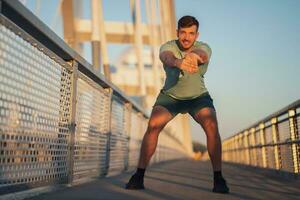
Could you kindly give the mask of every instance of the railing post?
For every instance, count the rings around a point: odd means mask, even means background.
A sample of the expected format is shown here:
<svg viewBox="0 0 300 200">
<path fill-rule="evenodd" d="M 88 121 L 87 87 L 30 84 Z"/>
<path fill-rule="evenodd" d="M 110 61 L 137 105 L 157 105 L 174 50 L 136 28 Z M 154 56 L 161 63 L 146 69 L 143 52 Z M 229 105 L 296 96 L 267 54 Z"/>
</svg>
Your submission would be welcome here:
<svg viewBox="0 0 300 200">
<path fill-rule="evenodd" d="M 78 70 L 78 63 L 74 60 L 69 63 L 72 65 L 72 69 L 71 88 L 71 105 L 70 124 L 70 130 L 69 151 L 68 170 L 69 168 L 68 177 L 68 184 L 72 184 L 73 180 L 74 162 L 75 141 L 76 121 L 76 112 L 77 94 L 77 90 Z"/>
<path fill-rule="evenodd" d="M 127 156 L 125 162 L 125 170 L 127 170 L 129 166 L 129 161 L 130 145 L 130 141 L 131 137 L 130 133 L 131 127 L 131 116 L 132 108 L 132 104 L 127 102 L 126 104 L 125 102 L 125 129 L 127 136 Z"/>
<path fill-rule="evenodd" d="M 250 163 L 250 156 L 249 147 L 249 143 L 248 139 L 249 131 L 247 130 L 245 131 L 244 132 L 244 144 L 245 154 L 246 164 L 249 165 Z"/>
<path fill-rule="evenodd" d="M 238 136 L 238 141 L 239 155 L 239 163 L 244 164 L 244 160 L 243 153 L 244 155 L 243 142 L 243 133 L 240 133 Z"/>
<path fill-rule="evenodd" d="M 105 89 L 109 94 L 109 117 L 108 115 L 109 122 L 108 120 L 109 125 L 109 129 L 107 135 L 106 158 L 106 168 L 104 174 L 107 175 L 109 170 L 110 164 L 110 148 L 111 138 L 112 126 L 111 128 L 112 124 L 112 103 L 113 89 L 111 88 L 107 88 Z"/>
<path fill-rule="evenodd" d="M 250 137 L 251 135 L 251 142 L 253 146 L 252 146 L 252 150 L 250 151 L 254 152 L 251 154 L 253 154 L 253 158 L 254 162 L 253 165 L 256 166 L 257 166 L 257 150 L 256 152 L 257 147 L 254 147 L 258 144 L 256 144 L 255 133 L 255 128 L 251 128 L 250 130 L 251 134 Z"/>
<path fill-rule="evenodd" d="M 237 136 L 234 136 L 234 141 L 233 139 L 234 145 L 234 155 L 233 160 L 236 164 L 237 162 L 237 158 L 238 157 L 237 153 L 238 155 L 237 150 L 238 146 L 237 141 Z"/>
<path fill-rule="evenodd" d="M 262 123 L 259 125 L 260 131 L 260 137 L 262 148 L 262 153 L 263 167 L 266 168 L 267 166 L 267 162 L 266 147 L 264 146 L 265 144 L 265 130 L 264 132 L 265 127 L 264 123 Z"/>
<path fill-rule="evenodd" d="M 229 149 L 228 156 L 229 162 L 232 162 L 232 157 L 233 153 L 232 149 L 233 151 L 233 141 L 232 140 L 234 139 L 230 138 L 228 144 L 229 142 Z"/>
<path fill-rule="evenodd" d="M 297 122 L 296 115 L 296 110 L 293 109 L 288 111 L 289 117 L 290 136 L 290 137 L 292 144 L 291 143 L 293 161 L 294 169 L 294 173 L 299 173 L 299 148 L 297 144 L 295 142 L 298 138 Z"/>
<path fill-rule="evenodd" d="M 278 120 L 277 117 L 275 117 L 271 119 L 272 127 L 272 135 L 274 146 L 274 151 L 275 163 L 275 167 L 278 171 L 281 167 L 281 164 L 280 149 L 279 145 L 276 144 L 279 142 L 278 123 L 277 125 Z"/>
<path fill-rule="evenodd" d="M 234 162 L 235 151 L 235 147 L 234 138 L 233 136 L 230 140 L 230 161 L 233 162 Z"/>
</svg>

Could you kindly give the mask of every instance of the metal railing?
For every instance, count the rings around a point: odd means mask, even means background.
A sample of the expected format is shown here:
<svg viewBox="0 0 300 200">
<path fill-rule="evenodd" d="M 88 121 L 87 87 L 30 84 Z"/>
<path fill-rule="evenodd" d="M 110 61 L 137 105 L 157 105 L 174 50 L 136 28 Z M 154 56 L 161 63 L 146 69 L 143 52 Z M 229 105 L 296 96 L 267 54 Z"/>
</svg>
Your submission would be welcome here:
<svg viewBox="0 0 300 200">
<path fill-rule="evenodd" d="M 299 135 L 300 119 L 300 100 L 298 100 L 288 106 L 245 129 L 223 141 L 222 147 L 223 149 L 223 160 L 257 167 L 273 169 L 274 170 L 298 175 L 300 170 L 300 139 Z"/>
<path fill-rule="evenodd" d="M 136 167 L 138 160 L 141 141 L 147 126 L 148 117 L 140 106 L 135 103 L 104 77 L 94 72 L 92 66 L 70 48 L 46 26 L 17 1 L 7 0 L 0 0 L 0 141 L 0 194 L 4 194 L 44 186 L 64 184 L 72 184 L 83 179 L 104 176 L 108 174 L 119 173 L 129 168 Z M 161 135 L 157 150 L 151 162 L 159 162 L 188 156 L 184 144 L 165 129 Z"/>
</svg>

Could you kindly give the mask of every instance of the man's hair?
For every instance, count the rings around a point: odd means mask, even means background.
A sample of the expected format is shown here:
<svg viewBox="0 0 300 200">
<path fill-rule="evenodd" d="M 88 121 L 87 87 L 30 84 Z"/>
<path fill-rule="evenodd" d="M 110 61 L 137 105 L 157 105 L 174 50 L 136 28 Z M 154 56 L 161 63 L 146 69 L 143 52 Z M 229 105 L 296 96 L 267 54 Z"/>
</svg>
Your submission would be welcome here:
<svg viewBox="0 0 300 200">
<path fill-rule="evenodd" d="M 197 29 L 198 32 L 199 24 L 198 20 L 195 17 L 186 15 L 186 16 L 181 17 L 178 22 L 178 23 L 177 27 L 179 31 L 180 28 L 184 28 L 191 27 L 192 25 L 196 25 Z"/>
</svg>

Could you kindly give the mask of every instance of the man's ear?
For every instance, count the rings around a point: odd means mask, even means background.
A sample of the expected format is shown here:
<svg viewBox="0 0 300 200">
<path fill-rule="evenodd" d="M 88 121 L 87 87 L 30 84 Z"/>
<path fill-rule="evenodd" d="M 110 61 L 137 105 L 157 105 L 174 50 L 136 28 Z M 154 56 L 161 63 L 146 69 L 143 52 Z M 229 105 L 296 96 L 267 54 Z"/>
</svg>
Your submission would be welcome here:
<svg viewBox="0 0 300 200">
<path fill-rule="evenodd" d="M 200 35 L 199 31 L 198 33 L 197 31 L 196 39 L 198 39 Z"/>
<path fill-rule="evenodd" d="M 180 30 L 176 29 L 176 33 L 177 39 L 179 36 L 179 31 Z"/>
</svg>

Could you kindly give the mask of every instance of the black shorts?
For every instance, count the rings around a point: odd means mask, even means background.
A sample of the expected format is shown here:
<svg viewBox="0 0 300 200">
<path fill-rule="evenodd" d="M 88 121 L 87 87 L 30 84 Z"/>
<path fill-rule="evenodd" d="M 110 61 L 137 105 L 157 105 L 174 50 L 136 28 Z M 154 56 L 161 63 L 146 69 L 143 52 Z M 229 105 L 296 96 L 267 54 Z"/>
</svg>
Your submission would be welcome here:
<svg viewBox="0 0 300 200">
<path fill-rule="evenodd" d="M 209 94 L 208 92 L 203 94 L 196 98 L 189 100 L 179 100 L 172 97 L 166 94 L 162 91 L 159 94 L 153 107 L 158 105 L 161 106 L 165 107 L 174 117 L 179 113 L 188 113 L 192 116 L 193 116 L 201 109 L 206 107 L 213 108 L 215 111 L 215 108 L 213 104 L 213 100 Z"/>
</svg>

